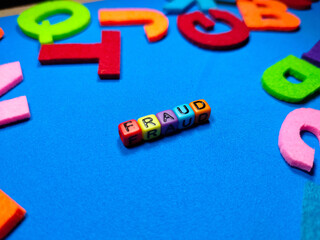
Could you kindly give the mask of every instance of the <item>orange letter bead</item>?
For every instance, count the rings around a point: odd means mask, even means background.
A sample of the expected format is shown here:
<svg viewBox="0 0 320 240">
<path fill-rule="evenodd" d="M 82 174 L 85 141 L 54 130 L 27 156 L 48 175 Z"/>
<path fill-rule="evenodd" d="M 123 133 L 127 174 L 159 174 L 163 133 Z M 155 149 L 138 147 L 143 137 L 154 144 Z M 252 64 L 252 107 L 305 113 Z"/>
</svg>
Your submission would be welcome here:
<svg viewBox="0 0 320 240">
<path fill-rule="evenodd" d="M 0 191 L 0 239 L 2 239 L 13 230 L 16 225 L 23 219 L 26 213 L 26 211 L 7 195 L 1 190 Z"/>
<path fill-rule="evenodd" d="M 205 100 L 201 99 L 200 100 L 194 101 L 189 104 L 190 108 L 191 107 L 195 114 L 195 123 L 198 124 L 203 123 L 209 120 L 209 118 L 211 113 L 211 109 L 209 105 Z"/>
<path fill-rule="evenodd" d="M 299 27 L 300 23 L 300 19 L 293 14 L 287 12 L 287 6 L 279 1 L 267 0 L 238 0 L 237 3 L 238 8 L 243 18 L 245 23 L 250 30 L 258 30 L 263 31 L 267 30 L 280 31 L 291 31 L 295 30 Z"/>
<path fill-rule="evenodd" d="M 129 147 L 137 144 L 142 141 L 142 131 L 139 125 L 136 120 L 130 120 L 119 124 L 118 128 L 120 137 L 123 143 L 126 147 Z"/>
</svg>

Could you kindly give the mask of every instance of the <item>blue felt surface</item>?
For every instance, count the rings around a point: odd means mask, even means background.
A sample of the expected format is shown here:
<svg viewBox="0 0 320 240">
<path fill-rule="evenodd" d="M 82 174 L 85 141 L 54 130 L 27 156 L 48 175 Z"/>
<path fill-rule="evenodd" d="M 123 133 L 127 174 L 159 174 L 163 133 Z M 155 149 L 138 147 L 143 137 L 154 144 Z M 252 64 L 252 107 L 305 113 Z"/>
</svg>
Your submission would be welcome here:
<svg viewBox="0 0 320 240">
<path fill-rule="evenodd" d="M 6 35 L 0 42 L 0 64 L 20 60 L 23 69 L 24 81 L 0 99 L 4 100 L 23 95 L 27 96 L 32 116 L 29 121 L 0 129 L 0 188 L 27 210 L 27 217 L 8 239 L 224 239 L 299 239 L 303 190 L 306 181 L 319 182 L 319 151 L 318 142 L 312 134 L 305 133 L 302 138 L 316 149 L 315 169 L 311 175 L 288 166 L 281 156 L 277 144 L 280 126 L 288 113 L 298 107 L 320 108 L 320 96 L 302 104 L 288 104 L 277 100 L 267 94 L 262 88 L 260 80 L 265 69 L 290 54 L 300 57 L 320 39 L 320 2 L 314 3 L 311 10 L 303 11 L 290 10 L 301 18 L 301 30 L 291 33 L 251 32 L 249 44 L 236 50 L 224 52 L 204 50 L 194 46 L 181 36 L 177 28 L 175 15 L 169 16 L 170 24 L 167 38 L 157 43 L 149 44 L 141 26 L 129 27 L 100 27 L 98 21 L 98 9 L 105 7 L 147 7 L 161 10 L 166 1 L 126 1 L 110 0 L 102 2 L 86 4 L 92 14 L 92 22 L 87 30 L 60 43 L 88 43 L 101 42 L 101 30 L 120 29 L 122 38 L 121 67 L 121 80 L 99 80 L 96 64 L 84 64 L 41 66 L 37 59 L 40 43 L 22 34 L 16 23 L 17 16 L 0 18 L 0 24 Z M 124 147 L 119 138 L 117 127 L 120 122 L 156 113 L 198 99 L 205 99 L 212 108 L 211 123 L 183 131 L 179 134 L 130 149 Z M 235 5 L 218 4 L 218 8 L 230 11 L 240 17 Z M 221 24 L 216 24 L 216 30 L 227 29 Z"/>
<path fill-rule="evenodd" d="M 320 239 L 320 186 L 311 182 L 307 182 L 305 186 L 303 198 L 303 211 L 301 229 L 302 229 L 301 240 L 311 240 Z"/>
</svg>

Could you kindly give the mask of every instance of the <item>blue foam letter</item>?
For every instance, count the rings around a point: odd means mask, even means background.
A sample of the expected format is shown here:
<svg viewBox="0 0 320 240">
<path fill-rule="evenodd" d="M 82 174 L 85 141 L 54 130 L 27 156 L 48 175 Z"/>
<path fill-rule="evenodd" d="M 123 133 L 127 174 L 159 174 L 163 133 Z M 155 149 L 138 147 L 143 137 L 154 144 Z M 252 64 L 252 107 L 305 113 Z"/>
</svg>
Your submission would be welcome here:
<svg viewBox="0 0 320 240">
<path fill-rule="evenodd" d="M 197 2 L 198 5 L 200 10 L 204 12 L 207 12 L 209 9 L 216 8 L 216 5 L 214 0 L 174 0 L 170 2 L 169 2 L 164 6 L 164 10 L 168 12 L 169 13 L 181 13 L 185 11 L 189 6 L 195 2 Z"/>
</svg>

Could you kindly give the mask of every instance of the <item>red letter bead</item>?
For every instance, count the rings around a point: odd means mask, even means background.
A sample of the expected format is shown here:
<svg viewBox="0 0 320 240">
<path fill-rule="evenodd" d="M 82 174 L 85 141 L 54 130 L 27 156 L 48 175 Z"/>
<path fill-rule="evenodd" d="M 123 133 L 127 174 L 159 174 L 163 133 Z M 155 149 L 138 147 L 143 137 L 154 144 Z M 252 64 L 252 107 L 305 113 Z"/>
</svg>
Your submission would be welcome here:
<svg viewBox="0 0 320 240">
<path fill-rule="evenodd" d="M 118 128 L 120 137 L 124 145 L 127 147 L 133 146 L 141 142 L 142 140 L 142 131 L 139 125 L 136 120 L 133 119 L 119 124 Z"/>
</svg>

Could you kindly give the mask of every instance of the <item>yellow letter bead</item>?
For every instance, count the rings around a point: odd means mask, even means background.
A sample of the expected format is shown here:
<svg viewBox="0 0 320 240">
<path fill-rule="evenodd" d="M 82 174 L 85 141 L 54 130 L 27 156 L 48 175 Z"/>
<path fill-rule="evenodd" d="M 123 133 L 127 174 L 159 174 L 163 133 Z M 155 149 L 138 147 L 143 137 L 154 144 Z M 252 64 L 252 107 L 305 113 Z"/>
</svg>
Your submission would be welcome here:
<svg viewBox="0 0 320 240">
<path fill-rule="evenodd" d="M 142 135 L 144 140 L 150 140 L 154 138 L 159 137 L 161 132 L 161 125 L 159 121 L 156 116 L 152 114 L 153 115 L 148 115 L 144 117 L 142 117 L 138 119 L 138 123 L 142 131 Z"/>
</svg>

